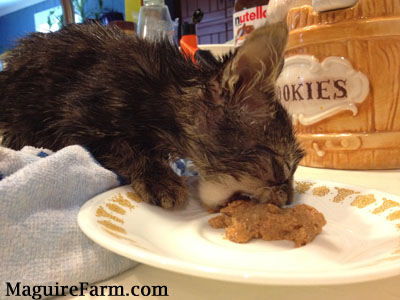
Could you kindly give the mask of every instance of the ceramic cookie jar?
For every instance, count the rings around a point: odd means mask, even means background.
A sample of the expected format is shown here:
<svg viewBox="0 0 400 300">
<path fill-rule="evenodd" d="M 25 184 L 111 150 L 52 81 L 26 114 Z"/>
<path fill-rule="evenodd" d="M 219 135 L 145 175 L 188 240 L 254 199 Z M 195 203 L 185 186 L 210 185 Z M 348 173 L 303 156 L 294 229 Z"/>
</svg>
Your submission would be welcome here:
<svg viewBox="0 0 400 300">
<path fill-rule="evenodd" d="M 307 153 L 301 164 L 306 166 L 343 169 L 387 169 L 400 168 L 400 0 L 350 0 L 322 1 L 314 0 L 311 4 L 294 7 L 288 10 L 287 19 L 289 30 L 289 37 L 285 57 L 285 65 L 277 82 L 276 92 L 279 99 L 292 115 L 295 128 L 299 139 Z"/>
</svg>

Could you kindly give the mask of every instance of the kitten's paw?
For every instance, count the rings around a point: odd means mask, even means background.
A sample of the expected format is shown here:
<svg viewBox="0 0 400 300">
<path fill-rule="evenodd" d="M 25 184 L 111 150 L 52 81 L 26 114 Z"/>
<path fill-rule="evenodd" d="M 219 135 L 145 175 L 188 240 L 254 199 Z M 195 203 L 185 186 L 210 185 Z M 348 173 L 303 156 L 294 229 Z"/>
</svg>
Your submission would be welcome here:
<svg viewBox="0 0 400 300">
<path fill-rule="evenodd" d="M 187 201 L 188 195 L 188 191 L 181 178 L 178 177 L 178 180 L 169 178 L 164 179 L 162 182 L 158 181 L 146 182 L 143 180 L 136 180 L 131 184 L 134 189 L 145 202 L 151 203 L 168 209 L 172 208 L 176 208 L 181 206 Z"/>
</svg>

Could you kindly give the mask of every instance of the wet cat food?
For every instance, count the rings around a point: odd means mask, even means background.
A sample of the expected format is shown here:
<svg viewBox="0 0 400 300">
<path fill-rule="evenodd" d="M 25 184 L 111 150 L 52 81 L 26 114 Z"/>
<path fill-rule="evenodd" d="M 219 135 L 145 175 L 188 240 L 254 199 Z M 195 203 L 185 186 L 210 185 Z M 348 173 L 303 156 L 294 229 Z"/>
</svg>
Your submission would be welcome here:
<svg viewBox="0 0 400 300">
<path fill-rule="evenodd" d="M 275 240 L 292 240 L 297 248 L 310 242 L 322 231 L 322 227 L 326 224 L 326 220 L 322 214 L 314 208 L 305 204 L 300 204 L 293 207 L 281 208 L 269 203 L 258 203 L 255 201 L 250 201 L 236 200 L 220 210 L 222 214 L 213 218 L 208 221 L 211 227 L 216 228 L 226 228 L 226 237 L 230 240 L 237 243 L 245 243 L 252 239 L 256 239 L 261 238 L 268 241 Z"/>
</svg>

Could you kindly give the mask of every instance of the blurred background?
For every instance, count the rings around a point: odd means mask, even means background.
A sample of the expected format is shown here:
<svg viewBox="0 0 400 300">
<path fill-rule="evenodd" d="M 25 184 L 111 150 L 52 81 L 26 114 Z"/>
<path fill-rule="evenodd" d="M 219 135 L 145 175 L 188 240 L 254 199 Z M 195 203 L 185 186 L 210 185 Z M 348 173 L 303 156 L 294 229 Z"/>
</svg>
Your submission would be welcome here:
<svg viewBox="0 0 400 300">
<path fill-rule="evenodd" d="M 61 0 L 0 0 L 0 55 L 12 47 L 15 40 L 31 32 L 46 32 L 59 30 L 62 25 L 63 18 Z M 205 14 L 202 20 L 197 26 L 197 32 L 199 44 L 219 44 L 224 43 L 232 39 L 232 17 L 234 0 L 164 0 L 170 11 L 171 17 L 177 27 L 184 22 L 192 22 L 192 15 L 198 8 Z M 140 8 L 142 4 L 142 0 L 71 0 L 74 7 L 74 18 L 76 23 L 98 20 L 105 24 L 113 20 L 123 20 L 127 22 L 133 22 L 137 24 L 137 20 Z M 179 29 L 176 34 L 180 34 Z"/>
</svg>

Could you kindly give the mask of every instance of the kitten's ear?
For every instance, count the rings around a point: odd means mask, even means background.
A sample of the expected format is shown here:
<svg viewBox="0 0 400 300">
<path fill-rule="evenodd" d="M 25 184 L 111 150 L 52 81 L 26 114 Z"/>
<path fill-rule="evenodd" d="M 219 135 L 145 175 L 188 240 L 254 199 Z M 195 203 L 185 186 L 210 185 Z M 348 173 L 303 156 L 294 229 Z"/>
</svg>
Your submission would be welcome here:
<svg viewBox="0 0 400 300">
<path fill-rule="evenodd" d="M 243 45 L 238 49 L 236 54 L 226 66 L 223 72 L 222 79 L 222 87 L 229 92 L 232 97 L 237 93 L 246 93 L 246 90 L 256 89 L 262 92 L 267 92 L 274 88 L 274 83 L 282 67 L 283 55 L 287 40 L 288 31 L 285 23 L 280 22 L 273 24 L 269 24 L 257 29 L 250 34 Z"/>
</svg>

